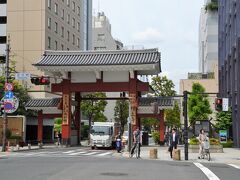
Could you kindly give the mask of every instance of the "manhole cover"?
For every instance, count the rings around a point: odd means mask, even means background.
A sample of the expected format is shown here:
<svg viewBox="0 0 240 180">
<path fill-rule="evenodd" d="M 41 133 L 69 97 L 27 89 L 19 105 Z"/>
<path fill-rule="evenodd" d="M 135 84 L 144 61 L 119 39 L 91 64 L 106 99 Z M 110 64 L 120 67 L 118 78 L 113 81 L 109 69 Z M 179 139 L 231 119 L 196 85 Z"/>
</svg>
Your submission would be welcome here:
<svg viewBox="0 0 240 180">
<path fill-rule="evenodd" d="M 106 173 L 101 173 L 101 175 L 106 176 L 126 176 L 129 174 L 123 173 L 116 173 L 112 172 L 108 172 Z"/>
</svg>

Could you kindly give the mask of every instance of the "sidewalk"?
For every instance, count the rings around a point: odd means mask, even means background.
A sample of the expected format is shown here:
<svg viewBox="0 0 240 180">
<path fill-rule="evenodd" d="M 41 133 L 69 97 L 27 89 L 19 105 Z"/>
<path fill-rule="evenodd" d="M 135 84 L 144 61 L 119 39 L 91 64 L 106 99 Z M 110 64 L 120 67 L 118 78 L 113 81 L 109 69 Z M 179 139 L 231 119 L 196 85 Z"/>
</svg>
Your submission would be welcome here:
<svg viewBox="0 0 240 180">
<path fill-rule="evenodd" d="M 211 153 L 211 163 L 215 162 L 216 163 L 224 163 L 231 164 L 231 163 L 240 165 L 240 149 L 234 148 L 225 148 L 223 149 L 224 153 Z M 156 148 L 158 152 L 158 159 L 155 160 L 172 161 L 173 161 L 170 157 L 168 150 L 168 147 L 150 146 L 147 147 L 141 147 L 141 158 L 144 159 L 150 159 L 149 157 L 149 153 L 150 149 Z M 189 157 L 188 158 L 190 162 L 205 162 L 207 163 L 210 162 L 204 159 L 198 159 L 198 153 L 189 153 L 188 155 Z M 181 150 L 181 161 L 185 161 L 184 151 L 184 147 L 182 146 L 180 146 L 177 148 Z M 125 151 L 122 154 L 123 157 L 129 157 L 129 153 Z"/>
</svg>

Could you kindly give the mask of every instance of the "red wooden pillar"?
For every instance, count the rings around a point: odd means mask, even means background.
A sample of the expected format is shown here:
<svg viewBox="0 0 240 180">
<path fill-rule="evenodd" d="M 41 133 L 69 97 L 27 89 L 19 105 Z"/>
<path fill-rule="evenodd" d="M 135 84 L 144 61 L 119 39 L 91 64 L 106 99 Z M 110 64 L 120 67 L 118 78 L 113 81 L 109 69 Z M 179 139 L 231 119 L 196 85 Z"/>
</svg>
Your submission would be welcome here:
<svg viewBox="0 0 240 180">
<path fill-rule="evenodd" d="M 160 144 L 163 145 L 164 143 L 164 128 L 165 130 L 164 123 L 164 110 L 160 110 L 159 118 L 160 122 L 159 128 L 160 132 Z"/>
<path fill-rule="evenodd" d="M 78 144 L 81 144 L 81 112 L 80 107 L 81 107 L 80 105 L 81 101 L 81 97 L 80 92 L 76 92 L 75 95 L 75 101 L 77 101 L 77 106 L 74 108 L 76 108 L 75 111 L 76 111 L 75 116 L 75 120 L 77 124 L 77 132 Z"/>
<path fill-rule="evenodd" d="M 133 132 L 136 128 L 137 127 L 139 127 L 139 123 L 140 123 L 138 118 L 137 115 L 138 100 L 137 95 L 138 95 L 137 90 L 137 74 L 134 70 L 133 74 L 130 73 L 129 82 L 129 93 L 131 109 L 132 128 Z"/>
<path fill-rule="evenodd" d="M 62 138 L 63 144 L 67 146 L 71 144 L 70 140 L 71 138 L 71 93 L 69 89 L 70 84 L 70 80 L 64 79 L 63 82 L 63 88 L 62 86 L 63 91 L 62 100 L 63 98 L 63 103 L 62 120 Z"/>
<path fill-rule="evenodd" d="M 39 112 L 38 110 L 38 142 L 41 143 L 42 143 L 43 137 L 43 114 L 41 109 Z"/>
</svg>

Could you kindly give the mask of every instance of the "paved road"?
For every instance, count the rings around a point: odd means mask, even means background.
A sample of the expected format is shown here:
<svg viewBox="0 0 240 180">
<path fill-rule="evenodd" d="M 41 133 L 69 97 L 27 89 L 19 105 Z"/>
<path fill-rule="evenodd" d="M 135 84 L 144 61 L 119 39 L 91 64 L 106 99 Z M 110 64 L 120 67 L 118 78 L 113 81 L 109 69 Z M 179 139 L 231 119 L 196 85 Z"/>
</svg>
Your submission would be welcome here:
<svg viewBox="0 0 240 180">
<path fill-rule="evenodd" d="M 149 160 L 124 158 L 120 156 L 113 155 L 114 151 L 104 150 L 92 150 L 84 148 L 72 148 L 70 149 L 60 148 L 58 149 L 49 149 L 11 153 L 9 155 L 0 157 L 0 179 L 7 180 L 73 180 L 77 179 L 100 180 L 108 180 L 112 179 L 116 180 L 120 179 L 133 180 L 154 180 L 158 179 L 179 180 L 208 180 L 206 179 L 215 180 L 239 180 L 240 174 L 240 167 L 236 166 L 234 167 L 226 164 L 210 163 L 203 163 L 181 162 L 169 161 Z"/>
</svg>

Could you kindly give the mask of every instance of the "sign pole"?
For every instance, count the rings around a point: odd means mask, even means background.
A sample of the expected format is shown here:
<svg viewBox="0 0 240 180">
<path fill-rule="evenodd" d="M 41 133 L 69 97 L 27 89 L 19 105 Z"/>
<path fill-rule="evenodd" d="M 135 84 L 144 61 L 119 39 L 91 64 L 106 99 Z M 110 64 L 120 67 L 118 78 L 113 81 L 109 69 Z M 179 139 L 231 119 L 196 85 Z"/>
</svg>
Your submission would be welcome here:
<svg viewBox="0 0 240 180">
<path fill-rule="evenodd" d="M 6 110 L 4 110 L 3 119 L 3 131 L 2 146 L 2 152 L 5 152 L 6 150 L 6 135 L 8 123 L 7 115 Z M 9 47 L 9 43 L 7 43 L 6 46 L 6 59 L 5 74 L 5 84 L 8 83 L 9 71 L 9 51 L 10 51 Z M 6 87 L 5 89 L 5 94 L 6 92 Z"/>
<path fill-rule="evenodd" d="M 187 107 L 188 93 L 189 92 L 185 91 L 183 93 L 183 103 L 184 101 L 183 105 L 184 121 L 184 143 L 185 141 L 184 148 L 185 160 L 188 160 L 188 122 L 187 111 Z"/>
</svg>

